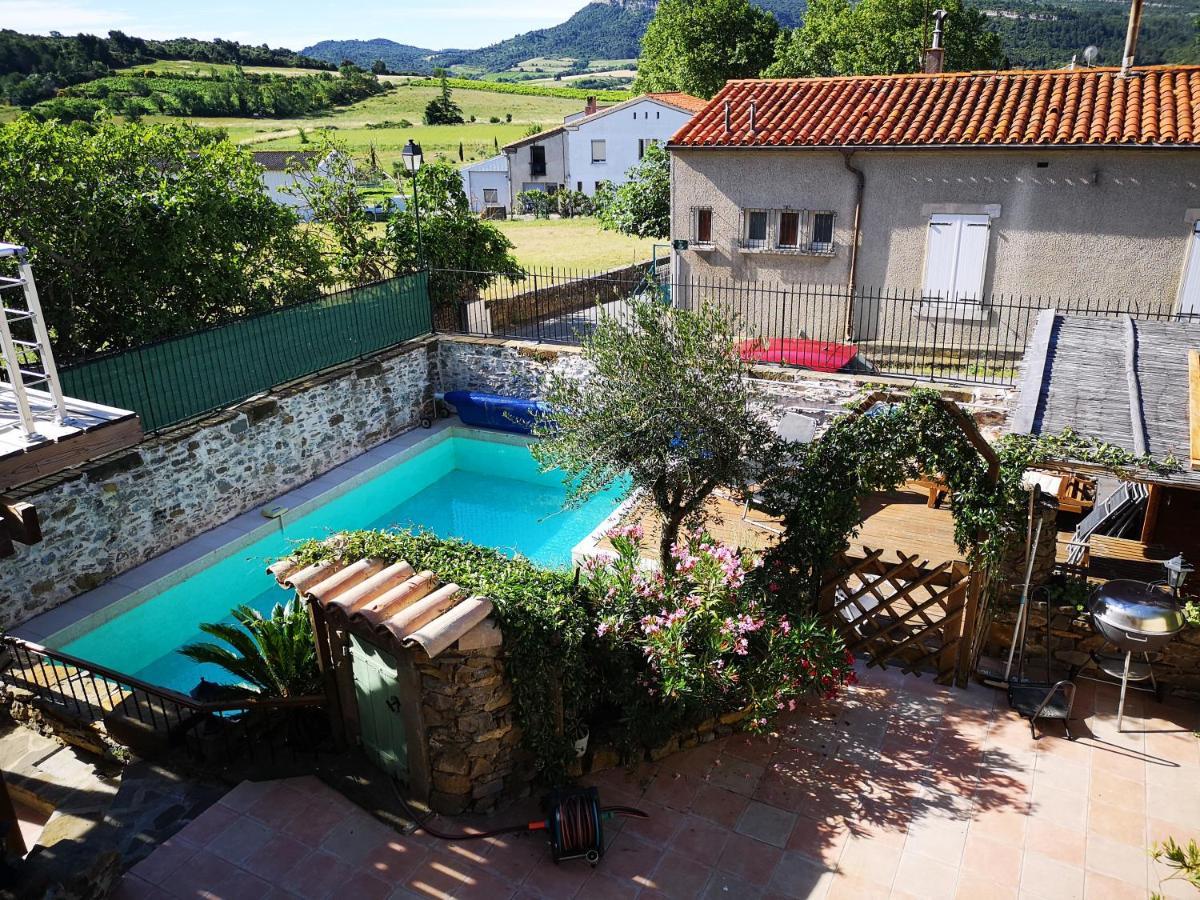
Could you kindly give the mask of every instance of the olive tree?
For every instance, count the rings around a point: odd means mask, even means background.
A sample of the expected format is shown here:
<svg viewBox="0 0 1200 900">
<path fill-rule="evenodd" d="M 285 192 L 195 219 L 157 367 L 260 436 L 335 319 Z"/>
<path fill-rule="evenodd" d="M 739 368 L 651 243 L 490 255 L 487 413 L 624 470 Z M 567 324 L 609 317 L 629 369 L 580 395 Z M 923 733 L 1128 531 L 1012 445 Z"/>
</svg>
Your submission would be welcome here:
<svg viewBox="0 0 1200 900">
<path fill-rule="evenodd" d="M 562 469 L 572 478 L 571 503 L 580 503 L 625 474 L 652 499 L 662 519 L 659 555 L 665 570 L 670 568 L 671 550 L 686 522 L 697 515 L 717 487 L 742 485 L 765 468 L 773 432 L 752 410 L 753 389 L 746 365 L 739 356 L 732 324 L 721 310 L 705 305 L 695 311 L 675 309 L 652 301 L 633 300 L 621 316 L 601 314 L 596 330 L 584 341 L 583 354 L 589 373 L 584 379 L 553 376 L 546 396 L 551 412 L 534 427 L 541 440 L 532 450 L 541 467 Z"/>
</svg>

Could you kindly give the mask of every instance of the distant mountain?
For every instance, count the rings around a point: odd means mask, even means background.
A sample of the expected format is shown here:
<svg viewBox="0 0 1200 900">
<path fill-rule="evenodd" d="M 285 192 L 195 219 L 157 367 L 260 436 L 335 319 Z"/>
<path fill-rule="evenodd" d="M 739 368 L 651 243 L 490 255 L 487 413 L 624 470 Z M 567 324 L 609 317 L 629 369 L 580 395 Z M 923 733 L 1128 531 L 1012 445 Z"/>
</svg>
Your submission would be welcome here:
<svg viewBox="0 0 1200 900">
<path fill-rule="evenodd" d="M 324 40 L 304 49 L 302 54 L 337 65 L 347 60 L 368 69 L 378 60 L 382 60 L 390 71 L 428 73 L 433 69 L 431 58 L 436 54 L 434 50 L 403 44 L 384 38 L 376 38 L 369 40 Z"/>
<path fill-rule="evenodd" d="M 524 33 L 481 49 L 432 51 L 379 38 L 365 41 L 323 41 L 302 50 L 305 55 L 337 64 L 347 59 L 366 68 L 380 58 L 394 71 L 428 73 L 433 67 L 457 65 L 476 67 L 488 72 L 503 71 L 523 61 L 539 57 L 586 59 L 631 59 L 639 56 L 641 39 L 657 7 L 658 0 L 596 0 L 585 6 L 560 25 Z M 774 13 L 782 24 L 789 27 L 799 24 L 806 4 L 803 0 L 753 0 L 757 5 Z"/>
</svg>

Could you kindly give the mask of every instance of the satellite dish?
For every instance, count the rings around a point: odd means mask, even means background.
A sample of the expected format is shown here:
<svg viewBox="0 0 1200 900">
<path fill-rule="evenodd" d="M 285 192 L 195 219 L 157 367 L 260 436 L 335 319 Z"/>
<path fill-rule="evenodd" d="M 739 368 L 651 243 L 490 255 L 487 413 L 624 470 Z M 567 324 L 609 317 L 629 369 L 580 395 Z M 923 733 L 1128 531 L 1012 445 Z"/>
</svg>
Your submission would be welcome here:
<svg viewBox="0 0 1200 900">
<path fill-rule="evenodd" d="M 1093 66 L 1099 54 L 1099 48 L 1094 45 L 1087 46 L 1083 52 L 1083 57 L 1086 65 Z"/>
</svg>

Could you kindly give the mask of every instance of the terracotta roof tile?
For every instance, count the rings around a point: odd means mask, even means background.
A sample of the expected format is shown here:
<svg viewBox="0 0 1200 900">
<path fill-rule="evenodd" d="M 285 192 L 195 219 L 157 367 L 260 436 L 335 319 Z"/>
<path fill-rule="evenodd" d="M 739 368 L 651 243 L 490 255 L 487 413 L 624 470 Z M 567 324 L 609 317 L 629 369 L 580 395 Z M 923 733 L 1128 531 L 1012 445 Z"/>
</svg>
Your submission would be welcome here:
<svg viewBox="0 0 1200 900">
<path fill-rule="evenodd" d="M 707 107 L 708 101 L 683 92 L 674 91 L 668 92 L 647 93 L 645 96 L 658 101 L 685 111 L 695 113 Z"/>
<path fill-rule="evenodd" d="M 988 145 L 1037 146 L 1073 145 L 1086 146 L 1200 146 L 1200 66 L 1156 66 L 1135 68 L 1123 79 L 1116 68 L 900 75 L 797 79 L 756 79 L 731 81 L 674 135 L 671 145 L 684 147 L 795 146 L 941 146 Z M 725 130 L 725 103 L 730 104 L 730 131 Z M 750 129 L 752 103 L 755 128 Z"/>
</svg>

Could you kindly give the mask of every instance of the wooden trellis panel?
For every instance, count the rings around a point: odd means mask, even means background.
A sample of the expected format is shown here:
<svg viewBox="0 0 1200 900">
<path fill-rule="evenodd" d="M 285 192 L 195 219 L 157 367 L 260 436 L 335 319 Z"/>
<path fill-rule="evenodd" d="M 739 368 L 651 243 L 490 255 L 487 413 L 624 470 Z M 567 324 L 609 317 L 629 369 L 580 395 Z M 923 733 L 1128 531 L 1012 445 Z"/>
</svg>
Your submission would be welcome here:
<svg viewBox="0 0 1200 900">
<path fill-rule="evenodd" d="M 897 561 L 884 561 L 883 550 L 864 548 L 862 557 L 847 556 L 839 572 L 827 581 L 822 590 L 822 613 L 827 622 L 836 626 L 843 635 L 849 650 L 873 666 L 896 665 L 906 672 L 932 671 L 940 683 L 964 682 L 970 666 L 979 594 L 978 581 L 964 562 L 946 561 L 936 564 L 896 551 Z"/>
</svg>

